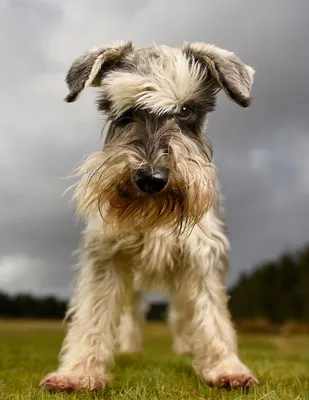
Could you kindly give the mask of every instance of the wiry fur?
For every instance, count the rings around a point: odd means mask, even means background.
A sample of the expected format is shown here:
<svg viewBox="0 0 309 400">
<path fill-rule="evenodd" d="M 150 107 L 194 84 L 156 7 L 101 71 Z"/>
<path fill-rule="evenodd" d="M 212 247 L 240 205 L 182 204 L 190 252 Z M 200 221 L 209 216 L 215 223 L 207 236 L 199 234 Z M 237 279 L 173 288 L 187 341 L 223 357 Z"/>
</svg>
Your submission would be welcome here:
<svg viewBox="0 0 309 400">
<path fill-rule="evenodd" d="M 215 171 L 213 166 L 205 156 L 207 147 L 201 152 L 198 144 L 182 135 L 179 128 L 172 122 L 157 131 L 156 135 L 152 138 L 153 132 L 147 130 L 147 126 L 143 125 L 141 120 L 140 127 L 137 122 L 131 127 L 119 130 L 118 136 L 105 146 L 104 150 L 93 155 L 82 165 L 78 172 L 82 177 L 77 186 L 74 197 L 78 199 L 78 215 L 90 215 L 99 211 L 103 219 L 112 225 L 118 224 L 121 229 L 128 221 L 133 224 L 135 229 L 146 231 L 161 226 L 166 229 L 170 227 L 180 229 L 197 224 L 211 205 L 215 205 L 217 194 L 215 183 Z M 142 168 L 154 168 L 158 165 L 163 166 L 170 170 L 169 187 L 161 196 L 144 196 L 132 182 L 132 171 Z M 144 146 L 136 147 L 133 142 L 142 141 L 147 138 L 147 150 Z M 117 152 L 115 156 L 115 140 L 117 144 Z M 148 157 L 145 153 L 148 150 Z"/>
<path fill-rule="evenodd" d="M 169 321 L 174 337 L 174 349 L 178 354 L 192 353 L 194 369 L 211 385 L 247 388 L 258 381 L 238 358 L 236 338 L 228 310 L 225 280 L 228 264 L 229 241 L 221 213 L 222 209 L 210 143 L 204 135 L 207 114 L 214 110 L 216 94 L 221 87 L 238 104 L 244 107 L 249 105 L 254 71 L 229 52 L 201 43 L 186 45 L 181 49 L 172 49 L 164 46 L 135 50 L 130 43 L 110 46 L 90 52 L 74 62 L 68 74 L 67 81 L 70 91 L 66 101 L 75 101 L 86 86 L 102 86 L 97 107 L 107 115 L 109 126 L 103 149 L 92 155 L 76 172 L 81 178 L 75 187 L 74 198 L 78 201 L 77 214 L 88 219 L 80 249 L 81 264 L 75 291 L 68 312 L 70 318 L 69 327 L 61 352 L 59 370 L 42 380 L 41 387 L 61 390 L 94 389 L 105 386 L 114 362 L 114 351 L 117 340 L 121 351 L 139 353 L 142 349 L 143 310 L 139 306 L 142 291 L 157 289 L 165 290 L 171 298 Z M 163 167 L 168 173 L 168 182 L 161 192 L 150 194 L 141 191 L 134 180 L 135 170 L 153 170 Z M 189 114 L 182 115 L 184 105 Z"/>
</svg>

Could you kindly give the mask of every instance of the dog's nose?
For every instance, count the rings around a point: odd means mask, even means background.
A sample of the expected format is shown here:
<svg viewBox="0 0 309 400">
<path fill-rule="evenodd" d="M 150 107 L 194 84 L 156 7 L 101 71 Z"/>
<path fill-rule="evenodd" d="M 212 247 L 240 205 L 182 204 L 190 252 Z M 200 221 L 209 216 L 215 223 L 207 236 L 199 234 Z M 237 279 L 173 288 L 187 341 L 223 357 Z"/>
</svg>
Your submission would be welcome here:
<svg viewBox="0 0 309 400">
<path fill-rule="evenodd" d="M 163 190 L 166 185 L 168 181 L 168 170 L 165 168 L 157 168 L 153 169 L 139 169 L 135 171 L 134 176 L 134 181 L 136 185 L 142 192 L 149 193 L 158 193 Z"/>
</svg>

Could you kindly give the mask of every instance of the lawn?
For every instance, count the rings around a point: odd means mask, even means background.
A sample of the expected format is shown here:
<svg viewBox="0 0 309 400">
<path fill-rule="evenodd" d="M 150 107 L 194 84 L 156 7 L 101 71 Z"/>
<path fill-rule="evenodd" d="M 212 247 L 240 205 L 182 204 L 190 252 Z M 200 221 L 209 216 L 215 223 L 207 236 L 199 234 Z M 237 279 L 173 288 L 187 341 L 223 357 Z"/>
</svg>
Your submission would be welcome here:
<svg viewBox="0 0 309 400">
<path fill-rule="evenodd" d="M 114 372 L 115 378 L 104 392 L 94 393 L 51 394 L 38 389 L 38 383 L 45 373 L 53 371 L 57 364 L 57 354 L 64 334 L 59 322 L 0 321 L 0 399 L 17 399 L 21 400 L 48 399 L 108 399 L 112 400 L 131 399 L 163 400 L 176 399 L 186 400 L 195 399 L 263 399 L 268 400 L 309 399 L 309 337 L 300 336 L 284 337 L 275 336 L 241 335 L 240 340 L 240 351 L 242 359 L 256 372 L 260 382 L 260 386 L 243 395 L 240 391 L 229 391 L 208 388 L 191 370 L 189 357 L 177 357 L 171 353 L 171 338 L 165 324 L 148 324 L 145 330 L 145 352 L 141 357 L 119 356 Z"/>
</svg>

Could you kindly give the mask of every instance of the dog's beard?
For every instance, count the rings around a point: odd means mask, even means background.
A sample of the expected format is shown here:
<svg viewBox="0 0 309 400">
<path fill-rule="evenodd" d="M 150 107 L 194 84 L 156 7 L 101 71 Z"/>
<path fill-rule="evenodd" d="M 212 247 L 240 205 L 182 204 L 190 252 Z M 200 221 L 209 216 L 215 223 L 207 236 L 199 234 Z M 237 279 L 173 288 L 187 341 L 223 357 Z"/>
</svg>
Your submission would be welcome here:
<svg viewBox="0 0 309 400">
<path fill-rule="evenodd" d="M 163 227 L 168 230 L 180 233 L 199 223 L 204 214 L 212 207 L 218 207 L 218 194 L 216 188 L 216 178 L 214 165 L 207 162 L 200 156 L 185 156 L 181 151 L 169 156 L 165 162 L 170 171 L 169 181 L 165 189 L 157 194 L 149 194 L 140 192 L 132 181 L 132 171 L 144 164 L 133 149 L 118 149 L 118 156 L 107 151 L 103 151 L 93 154 L 78 170 L 75 176 L 81 176 L 81 180 L 77 183 L 73 198 L 78 200 L 77 211 L 78 216 L 84 217 L 99 213 L 104 221 L 119 230 L 132 229 L 143 232 Z"/>
</svg>

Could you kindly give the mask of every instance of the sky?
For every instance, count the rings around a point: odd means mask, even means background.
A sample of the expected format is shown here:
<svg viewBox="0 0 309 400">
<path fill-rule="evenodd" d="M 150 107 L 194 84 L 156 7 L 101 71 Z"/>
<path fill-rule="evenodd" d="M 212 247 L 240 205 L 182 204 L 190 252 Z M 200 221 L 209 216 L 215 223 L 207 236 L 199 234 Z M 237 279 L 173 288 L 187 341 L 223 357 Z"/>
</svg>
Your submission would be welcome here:
<svg viewBox="0 0 309 400">
<path fill-rule="evenodd" d="M 252 106 L 246 110 L 227 99 L 223 91 L 219 93 L 216 111 L 210 115 L 207 134 L 212 142 L 221 185 L 232 247 L 228 284 L 234 284 L 242 271 L 248 271 L 265 260 L 275 257 L 284 250 L 300 247 L 309 240 L 309 53 L 308 49 L 309 29 L 309 0 L 261 0 L 257 1 L 225 0 L 193 0 L 189 1 L 137 0 L 110 1 L 96 0 L 0 0 L 1 49 L 0 133 L 0 289 L 10 293 L 27 292 L 39 295 L 54 294 L 65 299 L 71 294 L 75 257 L 72 253 L 78 248 L 81 226 L 75 223 L 75 205 L 69 203 L 70 194 L 63 196 L 63 192 L 72 183 L 64 179 L 82 160 L 100 147 L 100 132 L 104 119 L 95 109 L 96 88 L 88 89 L 76 103 L 68 104 L 63 101 L 68 92 L 64 81 L 66 73 L 73 60 L 91 47 L 109 44 L 116 40 L 132 40 L 135 46 L 150 46 L 154 43 L 179 47 L 185 42 L 202 41 L 232 51 L 256 70 Z"/>
</svg>

